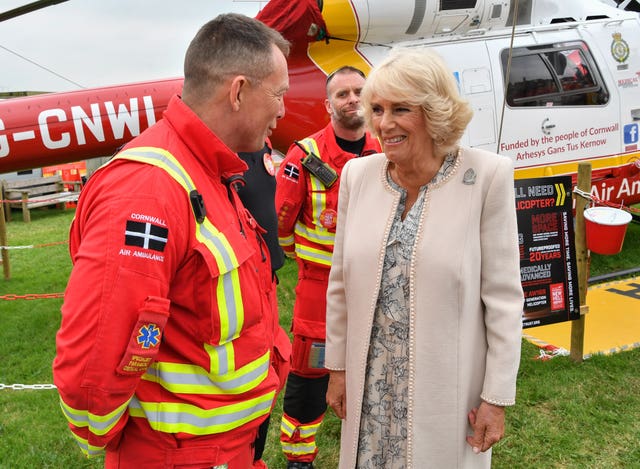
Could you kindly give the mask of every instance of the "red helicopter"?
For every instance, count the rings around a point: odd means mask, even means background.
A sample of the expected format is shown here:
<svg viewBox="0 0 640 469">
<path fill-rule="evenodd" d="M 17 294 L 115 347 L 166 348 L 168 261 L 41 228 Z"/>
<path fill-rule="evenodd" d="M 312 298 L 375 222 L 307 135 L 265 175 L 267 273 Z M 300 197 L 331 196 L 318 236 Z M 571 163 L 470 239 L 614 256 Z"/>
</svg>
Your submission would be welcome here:
<svg viewBox="0 0 640 469">
<path fill-rule="evenodd" d="M 611 203 L 628 205 L 640 203 L 640 153 L 638 145 L 640 114 L 640 19 L 638 14 L 610 6 L 599 0 L 419 0 L 270 0 L 255 17 L 281 32 L 293 45 L 289 60 L 290 90 L 285 99 L 287 111 L 271 139 L 275 148 L 284 154 L 294 139 L 301 139 L 325 125 L 328 119 L 324 106 L 324 84 L 327 74 L 341 65 L 355 65 L 367 73 L 393 47 L 432 47 L 441 54 L 455 74 L 461 93 L 470 101 L 475 114 L 462 143 L 480 147 L 513 157 L 517 179 L 564 174 L 575 175 L 579 161 L 592 162 L 593 196 Z M 0 173 L 107 156 L 160 118 L 171 96 L 181 91 L 182 78 L 168 79 L 0 100 Z"/>
</svg>

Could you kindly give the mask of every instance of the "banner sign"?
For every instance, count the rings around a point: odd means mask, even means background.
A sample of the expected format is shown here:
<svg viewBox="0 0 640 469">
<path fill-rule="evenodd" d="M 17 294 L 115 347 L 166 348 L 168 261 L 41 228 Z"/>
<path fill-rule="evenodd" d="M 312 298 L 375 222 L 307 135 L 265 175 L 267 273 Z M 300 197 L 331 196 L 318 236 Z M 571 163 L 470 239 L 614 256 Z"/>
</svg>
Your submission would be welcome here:
<svg viewBox="0 0 640 469">
<path fill-rule="evenodd" d="M 517 212 L 520 256 L 520 274 L 525 299 L 523 317 L 523 328 L 531 327 L 577 319 L 580 315 L 580 308 L 573 217 L 572 184 L 571 175 L 541 178 L 515 180 L 515 200 Z"/>
</svg>

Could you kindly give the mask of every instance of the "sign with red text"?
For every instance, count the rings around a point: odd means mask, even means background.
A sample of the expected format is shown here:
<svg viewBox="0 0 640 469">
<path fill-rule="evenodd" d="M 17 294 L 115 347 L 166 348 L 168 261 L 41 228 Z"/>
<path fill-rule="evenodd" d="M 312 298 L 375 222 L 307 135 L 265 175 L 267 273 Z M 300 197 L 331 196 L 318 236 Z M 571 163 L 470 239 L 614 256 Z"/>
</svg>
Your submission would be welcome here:
<svg viewBox="0 0 640 469">
<path fill-rule="evenodd" d="M 589 126 L 577 129 L 571 129 L 555 135 L 543 135 L 539 137 L 529 136 L 510 141 L 506 140 L 500 144 L 500 154 L 507 153 L 515 158 L 517 168 L 532 163 L 537 165 L 544 164 L 551 164 L 559 158 L 570 159 L 583 157 L 586 152 L 596 150 L 601 153 L 614 152 L 619 139 L 620 127 L 619 122 L 607 122 L 606 125 L 594 126 Z"/>
<path fill-rule="evenodd" d="M 571 191 L 572 187 L 571 175 L 544 178 L 515 180 L 515 200 L 517 212 L 520 256 L 520 275 L 525 298 L 523 317 L 523 328 L 532 327 L 575 319 L 579 319 L 579 297 Z"/>
</svg>

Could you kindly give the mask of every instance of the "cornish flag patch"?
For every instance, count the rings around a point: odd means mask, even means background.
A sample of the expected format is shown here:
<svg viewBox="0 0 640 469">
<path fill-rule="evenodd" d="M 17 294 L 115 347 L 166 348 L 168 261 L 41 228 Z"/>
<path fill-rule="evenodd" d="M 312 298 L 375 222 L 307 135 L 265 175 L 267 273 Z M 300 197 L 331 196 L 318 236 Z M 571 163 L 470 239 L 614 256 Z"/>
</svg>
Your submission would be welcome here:
<svg viewBox="0 0 640 469">
<path fill-rule="evenodd" d="M 291 163 L 287 163 L 285 166 L 284 171 L 285 176 L 293 180 L 298 180 L 299 178 L 299 171 L 298 167 Z"/>
<path fill-rule="evenodd" d="M 167 242 L 168 233 L 168 229 L 151 223 L 139 222 L 129 220 L 126 224 L 125 239 L 125 245 L 134 246 L 157 251 L 163 252 Z"/>
</svg>

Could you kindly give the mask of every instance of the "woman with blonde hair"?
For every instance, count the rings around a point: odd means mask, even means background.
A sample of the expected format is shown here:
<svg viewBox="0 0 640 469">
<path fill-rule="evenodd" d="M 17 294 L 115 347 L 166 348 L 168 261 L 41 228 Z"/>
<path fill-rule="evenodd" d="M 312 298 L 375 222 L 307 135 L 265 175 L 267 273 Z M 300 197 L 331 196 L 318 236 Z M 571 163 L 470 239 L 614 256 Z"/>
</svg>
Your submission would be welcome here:
<svg viewBox="0 0 640 469">
<path fill-rule="evenodd" d="M 492 447 L 504 434 L 504 407 L 515 404 L 515 387 L 520 354 L 523 296 L 520 279 L 512 163 L 508 158 L 460 145 L 460 140 L 473 114 L 468 104 L 460 95 L 453 73 L 436 53 L 424 48 L 395 50 L 371 72 L 362 93 L 365 120 L 382 143 L 383 153 L 349 162 L 343 169 L 339 200 L 338 226 L 327 295 L 327 337 L 325 366 L 332 371 L 326 400 L 342 420 L 340 468 L 490 468 Z"/>
</svg>

